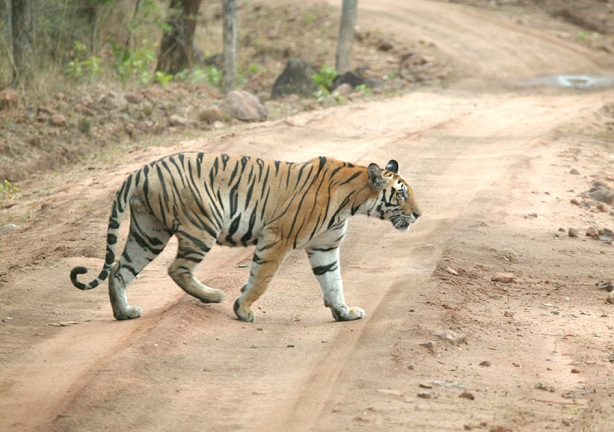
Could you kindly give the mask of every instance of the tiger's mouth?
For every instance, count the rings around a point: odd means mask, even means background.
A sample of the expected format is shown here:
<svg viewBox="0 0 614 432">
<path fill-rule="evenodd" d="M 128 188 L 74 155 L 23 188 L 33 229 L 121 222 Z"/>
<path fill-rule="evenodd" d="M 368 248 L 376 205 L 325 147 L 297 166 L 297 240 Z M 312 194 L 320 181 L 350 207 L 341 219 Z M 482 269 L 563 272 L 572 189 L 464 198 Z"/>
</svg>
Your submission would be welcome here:
<svg viewBox="0 0 614 432">
<path fill-rule="evenodd" d="M 400 231 L 406 232 L 409 231 L 411 225 L 415 220 L 414 218 L 406 216 L 401 215 L 397 215 L 390 218 L 391 223 L 393 224 L 394 228 Z"/>
</svg>

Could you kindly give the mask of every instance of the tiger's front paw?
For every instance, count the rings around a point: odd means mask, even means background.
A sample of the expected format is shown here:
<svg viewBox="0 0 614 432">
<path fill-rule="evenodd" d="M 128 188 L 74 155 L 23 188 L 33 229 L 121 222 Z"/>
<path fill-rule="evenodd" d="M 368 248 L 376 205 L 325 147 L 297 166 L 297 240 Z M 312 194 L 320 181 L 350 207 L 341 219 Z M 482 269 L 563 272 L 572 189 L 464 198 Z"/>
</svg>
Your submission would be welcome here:
<svg viewBox="0 0 614 432">
<path fill-rule="evenodd" d="M 362 308 L 358 307 L 350 307 L 344 306 L 346 307 L 337 308 L 331 307 L 332 315 L 336 321 L 348 321 L 355 320 L 363 318 L 366 314 Z"/>
<path fill-rule="evenodd" d="M 241 297 L 238 297 L 233 306 L 233 310 L 240 321 L 249 322 L 253 322 L 255 318 L 253 312 L 250 308 L 246 308 L 242 306 L 240 301 Z"/>
</svg>

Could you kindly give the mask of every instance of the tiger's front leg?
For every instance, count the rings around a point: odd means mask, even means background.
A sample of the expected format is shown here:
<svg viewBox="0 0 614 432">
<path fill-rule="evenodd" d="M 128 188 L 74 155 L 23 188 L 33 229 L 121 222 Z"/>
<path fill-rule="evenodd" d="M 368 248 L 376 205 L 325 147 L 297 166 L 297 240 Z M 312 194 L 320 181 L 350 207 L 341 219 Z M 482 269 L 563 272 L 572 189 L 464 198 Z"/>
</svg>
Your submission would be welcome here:
<svg viewBox="0 0 614 432">
<path fill-rule="evenodd" d="M 311 264 L 312 270 L 318 281 L 322 292 L 325 306 L 330 308 L 333 316 L 336 321 L 346 321 L 359 319 L 365 317 L 365 312 L 362 308 L 356 307 L 349 307 L 346 303 L 344 296 L 342 280 L 340 272 L 339 250 L 338 246 L 332 247 L 313 247 L 306 250 Z"/>
</svg>

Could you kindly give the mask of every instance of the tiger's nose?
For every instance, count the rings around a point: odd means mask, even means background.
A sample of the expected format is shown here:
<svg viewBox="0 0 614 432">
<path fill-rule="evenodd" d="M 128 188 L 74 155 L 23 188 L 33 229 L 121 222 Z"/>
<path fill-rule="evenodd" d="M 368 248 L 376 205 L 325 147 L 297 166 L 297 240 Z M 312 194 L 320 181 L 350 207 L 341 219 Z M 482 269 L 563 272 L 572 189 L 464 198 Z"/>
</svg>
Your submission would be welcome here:
<svg viewBox="0 0 614 432">
<path fill-rule="evenodd" d="M 419 210 L 413 210 L 412 214 L 415 219 L 417 220 L 421 215 L 421 211 Z"/>
</svg>

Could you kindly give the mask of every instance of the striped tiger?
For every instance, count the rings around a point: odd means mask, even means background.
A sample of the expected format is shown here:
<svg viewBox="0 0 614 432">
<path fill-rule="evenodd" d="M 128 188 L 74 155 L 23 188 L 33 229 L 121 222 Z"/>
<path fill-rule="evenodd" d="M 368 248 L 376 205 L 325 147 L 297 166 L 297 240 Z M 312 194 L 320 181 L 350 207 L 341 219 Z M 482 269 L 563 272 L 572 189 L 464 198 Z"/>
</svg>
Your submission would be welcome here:
<svg viewBox="0 0 614 432">
<path fill-rule="evenodd" d="M 421 214 L 412 189 L 398 173 L 398 163 L 391 159 L 383 170 L 373 163 L 366 167 L 323 157 L 300 163 L 266 160 L 246 156 L 216 155 L 197 152 L 188 152 L 171 155 L 150 163 L 127 177 L 115 195 L 108 224 L 105 264 L 97 278 L 88 283 L 79 282 L 78 275 L 88 273 L 85 267 L 73 267 L 70 276 L 73 285 L 82 290 L 93 289 L 109 276 L 109 294 L 114 316 L 118 320 L 138 318 L 142 311 L 138 306 L 127 304 L 126 287 L 164 248 L 173 234 L 178 240 L 177 255 L 168 270 L 169 275 L 184 291 L 206 303 L 224 301 L 225 293 L 202 283 L 194 277 L 195 269 L 215 244 L 230 246 L 255 246 L 249 277 L 234 305 L 234 311 L 239 320 L 251 322 L 255 319 L 252 305 L 265 291 L 282 262 L 293 249 L 301 248 L 305 250 L 322 292 L 325 306 L 331 309 L 335 321 L 357 320 L 365 316 L 364 309 L 346 305 L 340 271 L 339 248 L 345 236 L 349 217 L 357 213 L 389 220 L 396 229 L 406 232 Z M 129 204 L 131 216 L 129 233 L 121 258 L 116 262 L 116 250 L 121 219 Z"/>
</svg>

